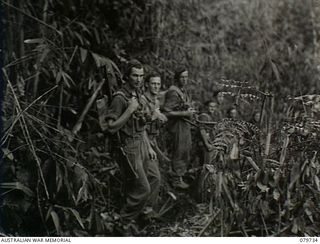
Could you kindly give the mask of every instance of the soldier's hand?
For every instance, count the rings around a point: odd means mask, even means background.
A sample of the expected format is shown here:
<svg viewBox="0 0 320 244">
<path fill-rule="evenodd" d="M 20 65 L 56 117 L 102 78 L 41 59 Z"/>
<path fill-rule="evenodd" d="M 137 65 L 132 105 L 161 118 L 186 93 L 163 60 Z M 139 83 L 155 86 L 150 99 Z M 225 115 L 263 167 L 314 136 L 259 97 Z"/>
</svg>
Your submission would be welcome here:
<svg viewBox="0 0 320 244">
<path fill-rule="evenodd" d="M 167 117 L 163 114 L 161 113 L 159 109 L 156 109 L 154 112 L 154 113 L 156 117 L 156 118 L 160 120 L 160 122 L 164 123 L 168 121 Z"/>
<path fill-rule="evenodd" d="M 128 101 L 129 105 L 128 107 L 132 113 L 133 112 L 136 111 L 139 106 L 139 103 L 136 97 L 132 97 L 129 101 L 129 103 Z"/>
<path fill-rule="evenodd" d="M 165 116 L 165 115 L 161 113 L 159 119 L 161 123 L 166 123 L 168 120 L 167 116 Z"/>
<path fill-rule="evenodd" d="M 197 111 L 193 108 L 190 108 L 186 111 L 185 112 L 186 117 L 192 117 L 196 112 Z"/>
<path fill-rule="evenodd" d="M 151 160 L 156 160 L 157 159 L 157 155 L 155 151 L 150 147 L 149 150 L 149 156 Z"/>
</svg>

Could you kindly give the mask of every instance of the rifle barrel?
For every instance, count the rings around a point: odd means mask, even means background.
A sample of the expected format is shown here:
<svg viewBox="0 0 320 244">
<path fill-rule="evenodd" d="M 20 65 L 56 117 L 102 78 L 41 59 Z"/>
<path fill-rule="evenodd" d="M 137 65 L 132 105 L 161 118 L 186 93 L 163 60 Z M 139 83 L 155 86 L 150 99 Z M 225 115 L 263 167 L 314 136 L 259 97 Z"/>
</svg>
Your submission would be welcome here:
<svg viewBox="0 0 320 244">
<path fill-rule="evenodd" d="M 213 126 L 217 124 L 217 122 L 206 121 L 202 121 L 198 120 L 192 121 L 188 119 L 182 118 L 182 120 L 190 124 L 190 125 L 194 125 L 192 126 L 199 128 L 201 124 L 208 126 Z"/>
</svg>

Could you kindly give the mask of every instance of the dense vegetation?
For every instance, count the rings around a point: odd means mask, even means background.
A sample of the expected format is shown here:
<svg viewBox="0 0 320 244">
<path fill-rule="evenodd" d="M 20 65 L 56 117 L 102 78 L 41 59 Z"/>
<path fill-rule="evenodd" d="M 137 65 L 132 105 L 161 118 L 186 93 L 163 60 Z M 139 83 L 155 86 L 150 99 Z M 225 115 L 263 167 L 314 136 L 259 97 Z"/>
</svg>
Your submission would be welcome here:
<svg viewBox="0 0 320 244">
<path fill-rule="evenodd" d="M 5 28 L 3 71 L 4 84 L 2 149 L 4 155 L 2 165 L 2 232 L 11 235 L 114 236 L 130 232 L 139 235 L 166 236 L 226 235 L 237 236 L 255 235 L 266 236 L 316 235 L 320 232 L 319 127 L 319 102 L 316 96 L 295 97 L 318 93 L 320 88 L 320 45 L 320 3 L 315 0 L 273 0 L 265 1 L 243 0 L 234 1 L 230 0 L 120 0 L 65 1 L 59 0 L 21 1 L 1 1 L 2 21 Z M 163 77 L 164 89 L 171 84 L 174 69 L 181 64 L 188 65 L 192 80 L 189 88 L 195 101 L 204 102 L 220 89 L 240 108 L 242 119 L 249 120 L 255 110 L 262 111 L 258 143 L 239 150 L 244 156 L 235 161 L 242 167 L 221 167 L 219 176 L 212 176 L 209 169 L 192 168 L 189 173 L 191 182 L 201 175 L 204 183 L 214 186 L 214 197 L 204 196 L 202 203 L 194 196 L 197 189 L 186 192 L 174 192 L 166 183 L 165 174 L 168 166 L 163 164 L 164 182 L 160 197 L 160 209 L 161 219 L 147 226 L 144 232 L 137 232 L 136 226 L 120 222 L 118 213 L 122 198 L 121 194 L 122 182 L 117 165 L 110 156 L 109 141 L 99 126 L 99 101 L 119 86 L 124 65 L 130 58 L 136 58 L 159 71 Z M 234 129 L 246 139 L 242 124 L 235 124 Z M 229 161 L 228 155 L 219 162 L 223 165 Z"/>
</svg>

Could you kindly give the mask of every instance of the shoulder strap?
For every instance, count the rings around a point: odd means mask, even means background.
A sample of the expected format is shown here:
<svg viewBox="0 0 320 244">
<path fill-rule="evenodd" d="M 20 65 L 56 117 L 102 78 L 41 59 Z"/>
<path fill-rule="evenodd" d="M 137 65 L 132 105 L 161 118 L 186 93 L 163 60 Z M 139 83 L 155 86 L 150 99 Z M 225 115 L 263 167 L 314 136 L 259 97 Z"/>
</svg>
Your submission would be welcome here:
<svg viewBox="0 0 320 244">
<path fill-rule="evenodd" d="M 149 97 L 144 94 L 141 97 L 143 102 L 144 101 L 146 103 L 147 107 L 151 108 L 152 109 L 160 109 L 160 103 L 159 98 L 156 98 L 155 101 L 152 101 Z"/>
<path fill-rule="evenodd" d="M 150 98 L 145 92 L 144 95 L 143 93 L 141 97 L 145 99 L 147 102 L 151 103 L 155 102 L 151 99 Z"/>
<path fill-rule="evenodd" d="M 117 91 L 113 94 L 113 98 L 117 96 L 121 96 L 122 97 L 127 101 L 129 101 L 129 99 L 123 91 L 119 90 Z"/>
<path fill-rule="evenodd" d="M 183 93 L 177 86 L 172 85 L 168 88 L 170 89 L 168 90 L 175 91 L 183 101 L 187 101 L 185 100 L 187 99 Z"/>
<path fill-rule="evenodd" d="M 140 98 L 140 102 L 143 102 L 144 104 L 148 104 L 149 102 L 148 98 L 143 94 L 141 94 Z"/>
</svg>

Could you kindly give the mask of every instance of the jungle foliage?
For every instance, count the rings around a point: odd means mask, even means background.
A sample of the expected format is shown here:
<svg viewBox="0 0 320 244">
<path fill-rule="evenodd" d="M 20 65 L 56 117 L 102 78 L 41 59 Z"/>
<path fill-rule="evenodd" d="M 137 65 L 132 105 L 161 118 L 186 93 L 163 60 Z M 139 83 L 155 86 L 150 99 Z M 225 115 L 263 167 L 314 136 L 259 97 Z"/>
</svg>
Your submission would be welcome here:
<svg viewBox="0 0 320 244">
<path fill-rule="evenodd" d="M 129 231 L 138 235 L 161 236 L 269 236 L 316 235 L 320 232 L 319 129 L 319 99 L 311 96 L 296 98 L 302 95 L 320 93 L 320 45 L 320 3 L 315 0 L 273 0 L 265 1 L 243 0 L 146 0 L 63 0 L 1 0 L 2 20 L 5 29 L 3 71 L 4 84 L 2 149 L 3 153 L 1 191 L 2 235 L 97 236 L 120 236 Z M 144 232 L 138 232 L 136 226 L 121 222 L 118 214 L 122 199 L 122 180 L 117 164 L 110 155 L 108 138 L 101 130 L 99 123 L 99 110 L 103 106 L 96 101 L 107 101 L 109 93 L 122 83 L 121 74 L 126 63 L 130 58 L 136 58 L 150 67 L 154 67 L 161 73 L 165 89 L 171 84 L 174 69 L 182 64 L 188 66 L 192 80 L 189 88 L 195 101 L 205 102 L 218 90 L 223 90 L 240 109 L 244 120 L 248 120 L 257 109 L 263 114 L 259 124 L 259 136 L 255 145 L 245 144 L 239 148 L 238 156 L 233 159 L 234 167 L 224 167 L 230 160 L 228 152 L 218 153 L 221 166 L 218 173 L 207 167 L 189 169 L 190 182 L 200 176 L 205 187 L 201 189 L 203 198 L 199 199 L 191 194 L 175 192 L 166 183 L 165 175 L 168 165 L 162 165 L 164 182 L 160 197 L 161 221 L 152 223 Z M 228 121 L 222 121 L 217 129 L 225 140 L 229 132 Z M 241 138 L 248 140 L 244 125 L 236 122 L 233 127 Z M 256 129 L 249 136 L 258 136 Z"/>
</svg>

